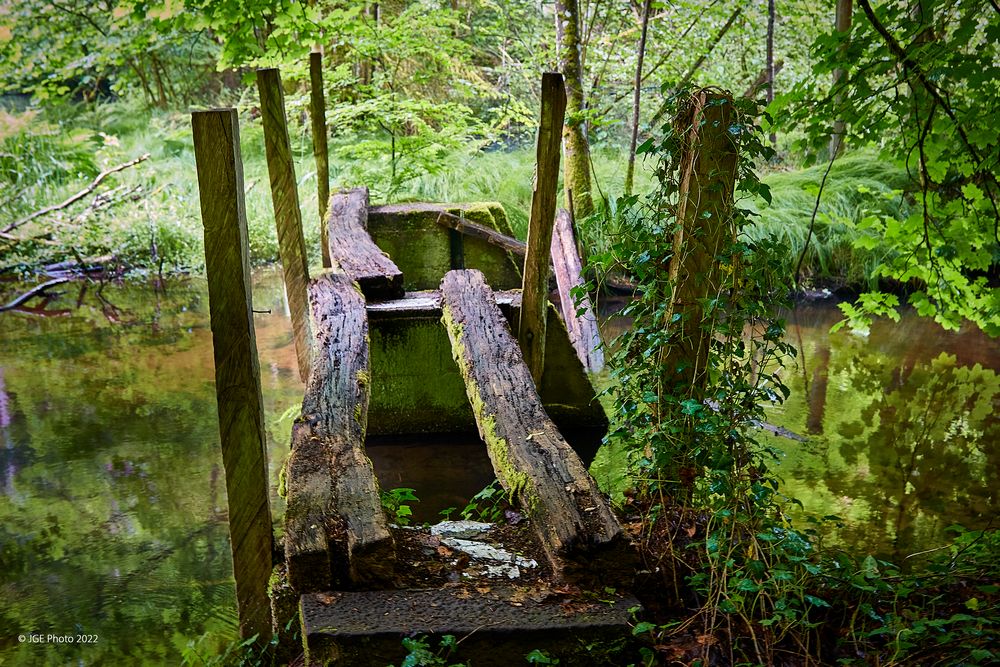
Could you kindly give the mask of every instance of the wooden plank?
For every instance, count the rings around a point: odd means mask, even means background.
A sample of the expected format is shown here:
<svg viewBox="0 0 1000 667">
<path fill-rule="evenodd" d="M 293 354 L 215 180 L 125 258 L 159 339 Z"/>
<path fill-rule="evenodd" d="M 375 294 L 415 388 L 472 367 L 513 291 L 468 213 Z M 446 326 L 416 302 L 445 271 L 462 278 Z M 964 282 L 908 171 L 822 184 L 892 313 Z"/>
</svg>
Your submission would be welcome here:
<svg viewBox="0 0 1000 667">
<path fill-rule="evenodd" d="M 379 491 L 372 466 L 363 448 L 370 392 L 368 326 L 364 298 L 347 275 L 326 272 L 311 283 L 309 293 L 315 342 L 311 373 L 303 401 L 302 415 L 293 428 L 292 450 L 287 469 L 288 507 L 286 514 L 285 554 L 290 584 L 297 592 L 327 590 L 336 582 L 350 581 L 355 584 L 382 584 L 393 575 L 394 546 L 380 502 Z"/>
<path fill-rule="evenodd" d="M 441 298 L 439 290 L 425 290 L 427 291 L 408 292 L 400 299 L 367 303 L 367 311 L 369 320 L 378 319 L 387 319 L 405 317 L 423 317 L 434 316 L 441 317 Z M 521 294 L 520 290 L 494 291 L 494 296 L 497 304 L 502 309 L 521 308 Z"/>
<path fill-rule="evenodd" d="M 527 246 L 522 281 L 523 303 L 518 338 L 525 359 L 536 384 L 540 383 L 544 367 L 545 325 L 548 299 L 549 255 L 556 204 L 556 191 L 558 179 L 562 129 L 566 104 L 566 95 L 562 75 L 557 73 L 545 73 L 542 80 L 541 115 L 536 151 L 536 163 L 535 180 L 530 213 Z"/>
<path fill-rule="evenodd" d="M 582 263 L 578 253 L 570 215 L 565 209 L 560 209 L 556 216 L 551 246 L 551 256 L 559 294 L 561 310 L 572 344 L 585 369 L 592 373 L 600 372 L 604 366 L 604 358 L 597 320 L 589 296 L 584 292 L 578 305 L 572 294 L 573 289 L 583 286 Z"/>
<path fill-rule="evenodd" d="M 524 242 L 501 233 L 484 225 L 466 219 L 448 212 L 442 208 L 436 220 L 439 225 L 459 232 L 465 235 L 480 239 L 523 258 L 527 251 L 527 246 Z"/>
<path fill-rule="evenodd" d="M 317 186 L 317 197 L 321 236 L 321 245 L 322 265 L 326 268 L 331 267 L 328 240 L 328 229 L 325 223 L 330 194 L 329 177 L 328 143 L 325 107 L 325 95 L 322 74 L 322 53 L 314 50 L 310 55 L 310 111 L 312 130 L 314 158 L 316 164 Z"/>
<path fill-rule="evenodd" d="M 253 321 L 247 227 L 237 111 L 233 108 L 192 113 L 192 122 L 205 248 L 221 442 L 229 508 L 229 523 L 241 636 L 270 637 L 271 619 L 267 588 L 272 566 L 273 539 L 270 508 L 264 413 Z"/>
<path fill-rule="evenodd" d="M 359 284 L 364 295 L 370 299 L 393 299 L 403 296 L 403 275 L 389 257 L 375 245 L 367 231 L 369 196 L 368 187 L 340 190 L 331 197 L 327 223 L 329 230 L 329 249 L 332 261 L 345 273 Z"/>
<path fill-rule="evenodd" d="M 278 69 L 262 69 L 257 71 L 257 77 L 265 142 L 265 148 L 279 247 L 279 252 L 292 322 L 294 342 L 301 380 L 305 381 L 309 373 L 309 344 L 311 338 L 308 327 L 308 298 L 306 292 L 309 279 L 308 262 L 303 234 L 296 180 L 285 111 L 284 97 Z"/>
<path fill-rule="evenodd" d="M 579 458 L 567 443 L 544 411 L 534 382 L 490 289 L 479 271 L 450 271 L 441 283 L 443 319 L 451 341 L 454 357 L 466 382 L 466 388 L 481 436 L 485 442 L 498 479 L 528 514 L 554 568 L 588 569 L 624 557 L 625 548 L 620 525 Z"/>
</svg>

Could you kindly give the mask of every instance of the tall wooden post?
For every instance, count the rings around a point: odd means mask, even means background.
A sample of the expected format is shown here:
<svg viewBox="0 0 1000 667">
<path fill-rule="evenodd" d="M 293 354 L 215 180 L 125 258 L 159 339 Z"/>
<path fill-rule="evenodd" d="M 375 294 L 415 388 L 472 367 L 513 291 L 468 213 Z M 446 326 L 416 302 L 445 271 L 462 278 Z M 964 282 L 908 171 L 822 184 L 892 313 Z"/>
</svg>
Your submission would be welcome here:
<svg viewBox="0 0 1000 667">
<path fill-rule="evenodd" d="M 544 348 L 546 337 L 546 314 L 548 303 L 549 257 L 555 213 L 562 130 L 566 106 L 566 93 L 562 75 L 558 73 L 544 73 L 542 79 L 541 116 L 536 151 L 536 165 L 534 189 L 532 198 L 522 286 L 522 304 L 518 338 L 521 349 L 536 385 L 540 385 L 544 367 Z"/>
<path fill-rule="evenodd" d="M 271 637 L 271 617 L 267 586 L 272 567 L 273 538 L 270 508 L 264 417 L 252 309 L 247 226 L 245 210 L 243 174 L 236 109 L 223 109 L 192 113 L 192 121 L 205 247 L 221 441 L 229 508 L 229 522 L 241 633 L 245 636 Z"/>
<path fill-rule="evenodd" d="M 716 318 L 717 313 L 705 311 L 703 304 L 719 294 L 724 277 L 718 256 L 735 237 L 732 215 L 738 156 L 735 140 L 728 130 L 733 121 L 733 100 L 728 94 L 698 91 L 681 111 L 675 124 L 681 137 L 679 162 L 678 225 L 674 238 L 670 270 L 671 290 L 667 322 L 673 322 L 673 316 L 679 314 L 679 327 L 672 344 L 665 347 L 661 362 L 664 383 L 669 389 L 663 395 L 681 391 L 698 393 L 707 379 L 708 352 L 712 336 L 711 325 L 704 320 Z M 691 396 L 700 401 L 702 396 Z"/>
<path fill-rule="evenodd" d="M 309 275 L 294 168 L 285 112 L 284 97 L 278 69 L 262 69 L 257 71 L 257 78 L 265 141 L 265 147 L 279 246 L 279 251 L 291 316 L 295 349 L 302 381 L 308 379 L 310 358 L 309 308 L 307 290 Z"/>
<path fill-rule="evenodd" d="M 322 74 L 322 52 L 315 50 L 310 53 L 311 115 L 314 157 L 316 163 L 318 207 L 320 221 L 322 265 L 326 268 L 331 267 L 331 263 L 328 239 L 327 212 L 330 194 L 327 127 L 325 112 L 325 98 Z"/>
</svg>

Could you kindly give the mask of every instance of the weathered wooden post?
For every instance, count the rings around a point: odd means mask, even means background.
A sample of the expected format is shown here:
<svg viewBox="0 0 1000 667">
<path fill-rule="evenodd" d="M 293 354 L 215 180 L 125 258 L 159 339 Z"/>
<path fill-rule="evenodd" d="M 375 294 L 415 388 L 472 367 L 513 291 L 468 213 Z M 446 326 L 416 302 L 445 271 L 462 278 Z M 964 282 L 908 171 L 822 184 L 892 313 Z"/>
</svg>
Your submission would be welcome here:
<svg viewBox="0 0 1000 667">
<path fill-rule="evenodd" d="M 527 247 L 524 264 L 522 288 L 522 303 L 518 338 L 520 347 L 536 385 L 540 385 L 544 367 L 544 349 L 546 337 L 546 314 L 548 303 L 549 257 L 555 213 L 562 133 L 566 104 L 566 94 L 562 75 L 558 73 L 544 73 L 542 80 L 541 114 L 536 151 L 536 163 L 535 180 L 530 212 Z"/>
<path fill-rule="evenodd" d="M 221 441 L 229 507 L 229 522 L 241 633 L 245 637 L 270 638 L 271 616 L 267 586 L 272 567 L 273 534 L 271 521 L 264 417 L 252 309 L 247 227 L 237 113 L 233 108 L 192 113 L 192 121 L 205 247 Z"/>
<path fill-rule="evenodd" d="M 678 226 L 674 237 L 670 271 L 671 291 L 668 322 L 678 313 L 680 329 L 670 345 L 665 347 L 660 362 L 668 395 L 674 389 L 698 392 L 706 380 L 708 355 L 713 330 L 703 322 L 706 317 L 716 318 L 716 313 L 706 313 L 703 304 L 719 293 L 724 275 L 717 257 L 734 238 L 733 217 L 733 201 L 738 158 L 736 140 L 729 131 L 733 117 L 732 96 L 703 90 L 695 93 L 680 112 L 675 122 L 681 137 L 677 215 Z"/>
<path fill-rule="evenodd" d="M 328 242 L 327 211 L 330 193 L 329 178 L 328 144 L 322 71 L 322 52 L 315 50 L 310 53 L 311 115 L 314 157 L 316 163 L 318 207 L 320 221 L 322 265 L 326 268 L 332 267 Z"/>
<path fill-rule="evenodd" d="M 292 321 L 294 342 L 301 377 L 304 382 L 308 378 L 310 358 L 309 308 L 307 290 L 309 275 L 294 168 L 285 112 L 284 97 L 278 69 L 261 69 L 256 71 L 265 140 L 265 147 L 279 246 L 279 251 Z"/>
</svg>

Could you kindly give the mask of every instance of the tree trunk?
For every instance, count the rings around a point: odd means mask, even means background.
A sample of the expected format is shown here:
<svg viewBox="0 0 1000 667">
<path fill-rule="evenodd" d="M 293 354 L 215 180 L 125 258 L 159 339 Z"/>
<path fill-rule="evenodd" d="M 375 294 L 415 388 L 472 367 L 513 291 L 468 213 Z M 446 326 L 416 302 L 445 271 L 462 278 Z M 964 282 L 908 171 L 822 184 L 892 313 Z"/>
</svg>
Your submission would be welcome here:
<svg viewBox="0 0 1000 667">
<path fill-rule="evenodd" d="M 668 417 L 668 412 L 678 396 L 684 396 L 700 405 L 705 401 L 704 389 L 708 380 L 709 350 L 718 313 L 704 306 L 718 296 L 724 279 L 718 257 L 734 239 L 732 213 L 738 155 L 734 139 L 727 129 L 733 120 L 733 102 L 729 95 L 702 90 L 694 94 L 679 114 L 675 122 L 680 141 L 678 160 L 679 170 L 679 186 L 676 228 L 669 270 L 670 291 L 667 318 L 673 328 L 669 345 L 662 347 L 659 360 L 660 378 L 658 413 L 661 420 Z M 685 474 L 685 461 L 676 461 L 674 474 L 686 484 L 693 481 L 693 475 Z M 696 437 L 689 433 L 681 437 Z"/>
<path fill-rule="evenodd" d="M 835 26 L 837 31 L 842 33 L 851 31 L 851 24 L 853 4 L 853 0 L 837 0 L 836 9 L 836 22 Z M 838 116 L 834 123 L 830 144 L 830 152 L 832 156 L 840 152 L 846 128 L 846 122 Z M 839 114 L 839 107 L 843 104 L 844 96 L 842 91 L 837 92 L 837 87 L 846 74 L 845 70 L 837 68 L 833 72 L 834 102 L 836 110 Z M 841 48 L 841 53 L 845 54 L 849 44 L 845 43 Z"/>
<path fill-rule="evenodd" d="M 690 81 L 694 75 L 714 49 L 722 40 L 725 35 L 730 29 L 742 12 L 743 8 L 738 6 L 733 12 L 727 21 L 717 34 L 706 50 L 689 69 L 681 79 L 676 87 L 679 89 L 685 87 Z"/>
<path fill-rule="evenodd" d="M 585 107 L 582 64 L 579 34 L 580 26 L 578 0 L 556 0 L 556 26 L 558 63 L 564 77 L 567 95 L 566 118 L 563 131 L 565 161 L 564 174 L 564 185 L 568 196 L 572 197 L 572 208 L 578 217 L 586 217 L 592 214 L 594 209 L 591 193 L 590 153 L 585 124 L 581 117 Z"/>
<path fill-rule="evenodd" d="M 767 89 L 767 103 L 770 104 L 774 101 L 774 80 L 775 76 L 774 49 L 775 9 L 775 0 L 768 0 L 767 46 L 766 61 L 766 66 L 768 74 Z M 772 131 L 768 137 L 772 146 L 776 144 L 776 134 Z"/>
<path fill-rule="evenodd" d="M 645 0 L 641 21 L 641 34 L 638 46 L 634 86 L 632 130 L 624 188 L 625 196 L 632 195 L 636 151 L 639 125 L 642 71 L 647 35 L 651 0 Z"/>
</svg>

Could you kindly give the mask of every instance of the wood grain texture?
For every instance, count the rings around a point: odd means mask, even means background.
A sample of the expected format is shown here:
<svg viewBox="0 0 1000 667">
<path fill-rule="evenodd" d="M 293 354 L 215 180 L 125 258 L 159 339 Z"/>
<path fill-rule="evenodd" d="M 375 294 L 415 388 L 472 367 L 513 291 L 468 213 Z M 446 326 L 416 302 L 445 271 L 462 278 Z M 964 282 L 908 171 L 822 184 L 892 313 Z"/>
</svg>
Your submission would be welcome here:
<svg viewBox="0 0 1000 667">
<path fill-rule="evenodd" d="M 571 292 L 584 284 L 582 273 L 582 264 L 578 251 L 569 213 L 563 208 L 556 215 L 551 245 L 551 255 L 560 301 L 561 310 L 571 343 L 586 370 L 591 373 L 600 372 L 604 366 L 604 358 L 597 320 L 589 296 L 584 292 L 578 305 Z"/>
<path fill-rule="evenodd" d="M 623 557 L 625 547 L 620 525 L 579 458 L 566 442 L 544 410 L 529 371 L 490 289 L 479 271 L 450 271 L 443 280 L 440 288 L 444 322 L 452 344 L 453 354 L 466 382 L 466 388 L 481 435 L 485 442 L 498 479 L 527 513 L 556 571 L 587 569 Z"/>
<path fill-rule="evenodd" d="M 311 338 L 308 326 L 308 298 L 306 292 L 309 279 L 308 262 L 303 234 L 296 180 L 285 111 L 284 96 L 278 69 L 262 69 L 256 71 L 265 141 L 265 148 L 282 268 L 293 328 L 293 336 L 301 380 L 305 381 L 309 374 L 309 346 Z"/>
<path fill-rule="evenodd" d="M 705 320 L 706 314 L 703 305 L 706 299 L 719 296 L 724 277 L 717 257 L 735 238 L 732 213 L 738 158 L 735 140 L 728 130 L 732 122 L 733 102 L 730 96 L 700 90 L 682 111 L 676 125 L 685 129 L 679 157 L 680 175 L 677 218 L 681 223 L 675 233 L 669 276 L 674 289 L 670 290 L 667 321 L 672 323 L 674 314 L 681 314 L 680 331 L 661 352 L 662 382 L 668 393 L 697 391 L 707 379 L 707 366 L 712 327 Z"/>
<path fill-rule="evenodd" d="M 322 265 L 326 268 L 331 267 L 326 220 L 330 194 L 329 175 L 328 143 L 322 70 L 322 52 L 312 51 L 310 55 L 310 112 L 312 131 L 314 156 L 317 173 L 317 199 L 320 225 Z"/>
<path fill-rule="evenodd" d="M 226 475 L 230 529 L 241 633 L 245 638 L 259 633 L 261 637 L 270 637 L 271 618 L 267 587 L 271 571 L 273 540 L 270 509 L 265 427 L 252 309 L 247 229 L 237 113 L 235 108 L 192 113 L 192 122 L 204 237 L 222 454 Z"/>
<path fill-rule="evenodd" d="M 479 239 L 523 258 L 527 251 L 527 245 L 518 239 L 508 236 L 486 226 L 466 219 L 448 212 L 442 208 L 436 220 L 437 224 L 459 232 L 464 235 Z"/>
<path fill-rule="evenodd" d="M 292 448 L 287 470 L 288 501 L 285 547 L 290 585 L 299 592 L 329 590 L 333 584 L 348 582 L 376 585 L 391 578 L 394 561 L 394 546 L 381 505 L 376 477 L 363 448 L 370 392 L 368 326 L 364 298 L 347 275 L 326 272 L 310 284 L 309 295 L 315 340 L 311 372 L 302 406 L 302 415 L 293 427 Z"/>
<path fill-rule="evenodd" d="M 333 263 L 360 285 L 362 291 L 368 299 L 394 299 L 403 296 L 403 274 L 387 255 L 373 242 L 367 231 L 369 196 L 368 187 L 341 190 L 331 196 L 327 222 L 330 254 Z"/>
<path fill-rule="evenodd" d="M 556 204 L 556 192 L 559 174 L 561 134 L 566 106 L 566 93 L 561 75 L 557 73 L 544 73 L 542 81 L 541 116 L 536 151 L 536 165 L 534 189 L 532 198 L 522 284 L 523 302 L 518 338 L 525 360 L 536 383 L 540 382 L 544 370 L 545 322 L 548 301 L 549 259 Z"/>
</svg>

